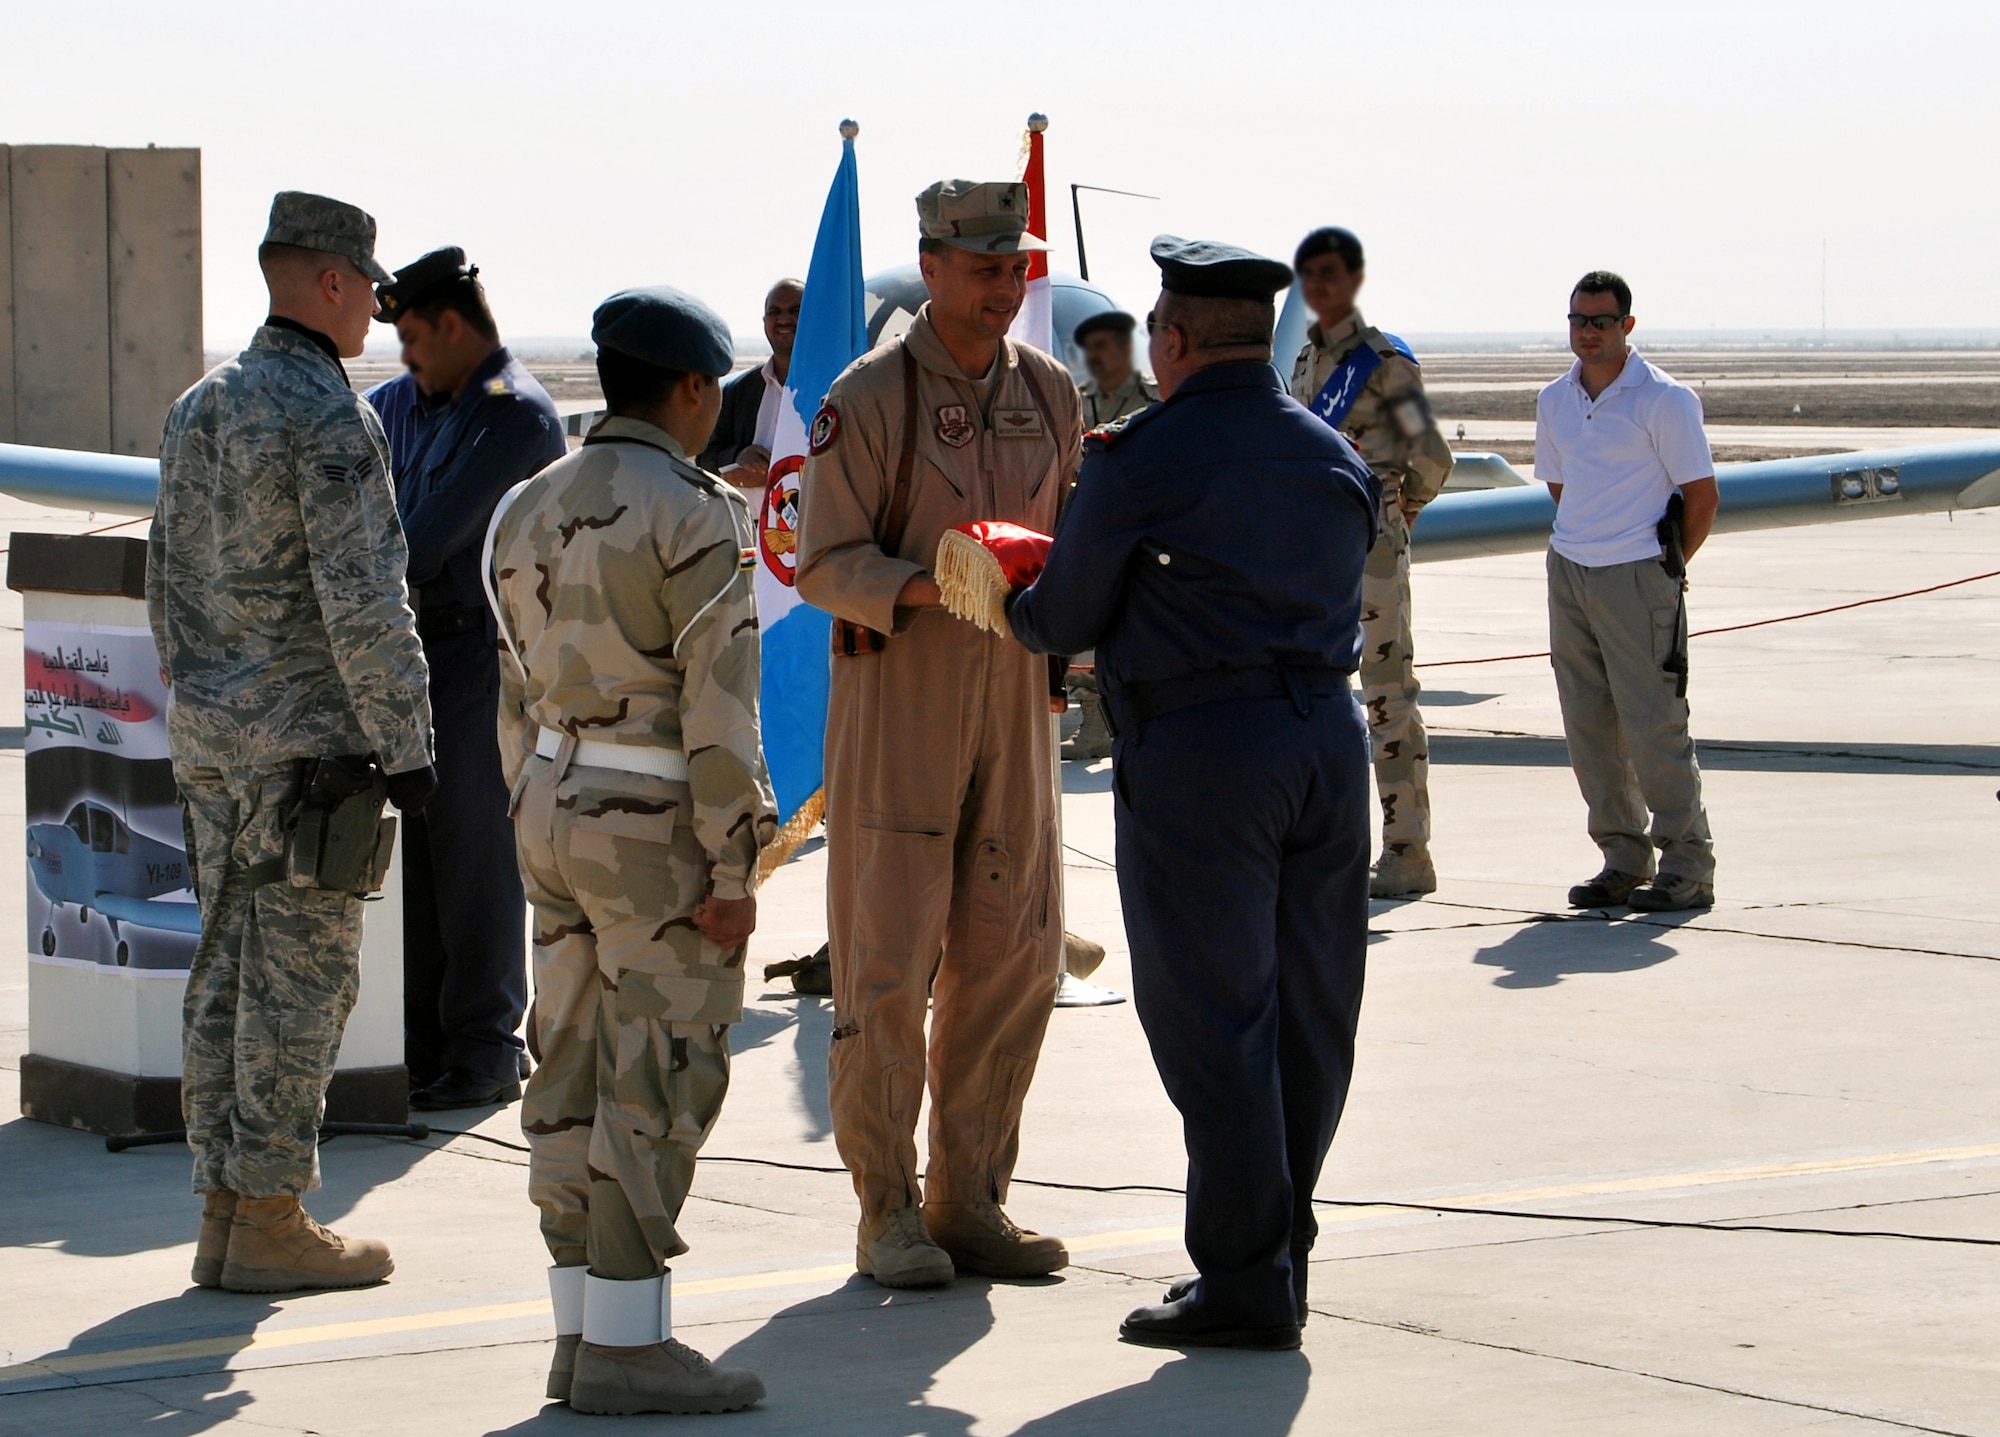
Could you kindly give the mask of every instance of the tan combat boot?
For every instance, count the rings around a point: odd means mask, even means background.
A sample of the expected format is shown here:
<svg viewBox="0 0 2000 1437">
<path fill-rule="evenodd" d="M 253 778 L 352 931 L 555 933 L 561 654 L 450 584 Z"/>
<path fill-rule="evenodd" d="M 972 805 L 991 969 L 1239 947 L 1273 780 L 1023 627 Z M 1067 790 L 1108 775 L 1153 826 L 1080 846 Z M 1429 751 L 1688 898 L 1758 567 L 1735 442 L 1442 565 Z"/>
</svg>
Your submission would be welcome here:
<svg viewBox="0 0 2000 1437">
<path fill-rule="evenodd" d="M 227 1253 L 231 1225 L 238 1199 L 237 1194 L 227 1190 L 205 1192 L 201 1226 L 191 1273 L 192 1282 L 207 1289 L 221 1286 L 222 1272 Z"/>
<path fill-rule="evenodd" d="M 574 1375 L 582 1338 L 579 1334 L 558 1335 L 545 1391 L 547 1398 L 567 1403 L 571 1397 Z"/>
<path fill-rule="evenodd" d="M 227 1290 L 242 1293 L 272 1293 L 310 1289 L 359 1287 L 380 1282 L 392 1273 L 395 1267 L 385 1244 L 370 1239 L 346 1239 L 322 1227 L 303 1210 L 296 1195 L 255 1198 L 245 1195 L 238 1197 L 219 1285 Z"/>
<path fill-rule="evenodd" d="M 1063 971 L 1080 981 L 1089 978 L 1102 963 L 1106 955 L 1104 946 L 1094 941 L 1066 931 L 1064 935 Z"/>
<path fill-rule="evenodd" d="M 715 1367 L 705 1356 L 677 1340 L 668 1338 L 655 1344 L 635 1347 L 600 1346 L 583 1340 L 578 1347 L 567 1401 L 574 1412 L 603 1415 L 629 1415 L 642 1413 L 697 1414 L 737 1411 L 755 1404 L 766 1395 L 762 1382 L 748 1371 Z"/>
<path fill-rule="evenodd" d="M 1371 872 L 1368 896 L 1377 899 L 1415 897 L 1435 892 L 1437 887 L 1436 872 L 1427 847 L 1418 843 L 1387 847 Z"/>
<path fill-rule="evenodd" d="M 1021 1278 L 1047 1275 L 1068 1266 L 1069 1254 L 1061 1239 L 1020 1229 L 995 1202 L 961 1204 L 927 1202 L 923 1209 L 924 1224 L 931 1237 L 959 1269 L 995 1278 Z"/>
<path fill-rule="evenodd" d="M 548 1270 L 553 1315 L 557 1334 L 553 1358 L 545 1390 L 546 1397 L 565 1403 L 569 1400 L 585 1315 L 587 1296 L 587 1266 L 576 1264 L 551 1266 Z"/>
<path fill-rule="evenodd" d="M 864 1217 L 858 1230 L 856 1264 L 858 1272 L 872 1277 L 879 1285 L 891 1288 L 917 1288 L 949 1285 L 956 1274 L 951 1257 L 929 1237 L 916 1208 L 896 1208 L 873 1218 Z"/>
<path fill-rule="evenodd" d="M 1093 762 L 1110 756 L 1112 752 L 1112 736 L 1104 712 L 1102 700 L 1093 684 L 1089 687 L 1077 686 L 1076 697 L 1082 720 L 1077 731 L 1062 742 L 1060 749 L 1061 758 L 1066 761 Z"/>
</svg>

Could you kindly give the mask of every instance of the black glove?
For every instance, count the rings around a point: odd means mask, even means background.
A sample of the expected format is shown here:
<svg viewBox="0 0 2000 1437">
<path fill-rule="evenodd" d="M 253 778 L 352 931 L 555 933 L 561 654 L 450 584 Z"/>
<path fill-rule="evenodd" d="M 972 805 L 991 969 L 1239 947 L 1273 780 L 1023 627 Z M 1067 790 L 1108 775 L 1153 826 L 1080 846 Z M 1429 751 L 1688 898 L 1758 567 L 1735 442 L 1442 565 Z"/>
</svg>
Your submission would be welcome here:
<svg viewBox="0 0 2000 1437">
<path fill-rule="evenodd" d="M 437 791 L 438 780 L 435 766 L 428 764 L 421 768 L 386 776 L 386 785 L 389 798 L 402 813 L 419 814 Z"/>
</svg>

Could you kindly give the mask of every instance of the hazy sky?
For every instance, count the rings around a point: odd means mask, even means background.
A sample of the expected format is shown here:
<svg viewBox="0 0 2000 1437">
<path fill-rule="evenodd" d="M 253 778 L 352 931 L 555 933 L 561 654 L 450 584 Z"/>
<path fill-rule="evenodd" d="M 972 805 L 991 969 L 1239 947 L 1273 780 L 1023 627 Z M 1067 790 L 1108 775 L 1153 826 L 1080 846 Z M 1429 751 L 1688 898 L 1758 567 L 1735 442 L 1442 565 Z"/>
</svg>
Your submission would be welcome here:
<svg viewBox="0 0 2000 1437">
<path fill-rule="evenodd" d="M 701 295 L 750 333 L 770 278 L 804 271 L 846 114 L 856 118 L 869 271 L 914 257 L 913 194 L 936 177 L 1013 178 L 1025 114 L 1046 111 L 1058 268 L 1075 268 L 1070 181 L 1156 193 L 1160 203 L 1084 196 L 1093 279 L 1141 312 L 1158 286 L 1144 247 L 1156 230 L 1236 241 L 1285 257 L 1310 226 L 1347 223 L 1369 247 L 1369 317 L 1407 332 L 1557 330 L 1570 281 L 1591 266 L 1616 267 L 1633 283 L 1642 326 L 1806 329 L 1819 325 L 1823 239 L 1833 328 L 2000 327 L 2000 84 L 2000 4 L 1964 3 L 1431 3 L 804 4 L 564 3 L 126 4 L 0 0 L 0 142 L 195 145 L 203 150 L 207 345 L 233 347 L 263 313 L 253 254 L 275 189 L 310 188 L 360 203 L 381 221 L 379 254 L 394 267 L 439 244 L 461 243 L 481 266 L 504 330 L 513 335 L 582 335 L 597 300 L 630 283 L 670 282 Z"/>
</svg>

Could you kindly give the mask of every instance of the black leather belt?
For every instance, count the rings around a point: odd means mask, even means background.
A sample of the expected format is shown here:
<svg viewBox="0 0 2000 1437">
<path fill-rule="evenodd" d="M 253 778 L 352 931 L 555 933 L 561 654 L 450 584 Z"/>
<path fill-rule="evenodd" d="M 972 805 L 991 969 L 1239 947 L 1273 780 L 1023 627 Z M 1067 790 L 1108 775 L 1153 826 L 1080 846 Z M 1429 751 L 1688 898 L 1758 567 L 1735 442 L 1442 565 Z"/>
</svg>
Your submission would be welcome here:
<svg viewBox="0 0 2000 1437">
<path fill-rule="evenodd" d="M 454 604 L 424 605 L 417 614 L 417 629 L 420 637 L 427 639 L 446 638 L 484 630 L 487 611 L 473 606 Z"/>
<path fill-rule="evenodd" d="M 1306 699 L 1348 691 L 1350 674 L 1339 669 L 1268 666 L 1248 669 L 1213 669 L 1162 681 L 1122 686 L 1104 697 L 1116 730 L 1131 733 L 1149 720 L 1181 709 L 1230 699 L 1288 697 L 1305 713 L 1311 711 Z"/>
</svg>

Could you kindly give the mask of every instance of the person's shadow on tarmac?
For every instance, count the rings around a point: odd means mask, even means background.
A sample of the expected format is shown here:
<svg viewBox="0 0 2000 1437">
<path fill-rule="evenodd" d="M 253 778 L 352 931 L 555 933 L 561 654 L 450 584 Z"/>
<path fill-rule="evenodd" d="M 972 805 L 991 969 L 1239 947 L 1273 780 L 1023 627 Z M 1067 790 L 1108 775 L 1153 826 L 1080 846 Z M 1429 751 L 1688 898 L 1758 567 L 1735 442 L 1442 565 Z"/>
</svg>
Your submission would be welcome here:
<svg viewBox="0 0 2000 1437">
<path fill-rule="evenodd" d="M 1663 940 L 1663 931 L 1687 915 L 1671 915 L 1643 922 L 1586 917 L 1528 923 L 1507 936 L 1502 942 L 1479 950 L 1474 957 L 1475 964 L 1505 969 L 1493 980 L 1496 987 L 1516 989 L 1553 987 L 1569 975 L 1626 973 L 1644 969 L 1676 957 L 1678 950 Z"/>
<path fill-rule="evenodd" d="M 1024 1424 L 1011 1437 L 1106 1437 L 1110 1434 L 1164 1434 L 1182 1432 L 1227 1432 L 1232 1437 L 1282 1437 L 1292 1431 L 1310 1385 L 1311 1367 L 1303 1352 L 1265 1353 L 1197 1351 L 1169 1360 L 1145 1381 L 1097 1395 Z"/>
<path fill-rule="evenodd" d="M 818 1434 L 854 1433 L 882 1437 L 969 1437 L 976 1416 L 929 1401 L 938 1373 L 987 1336 L 995 1323 L 987 1282 L 965 1278 L 938 1292 L 891 1292 L 858 1275 L 839 1290 L 783 1309 L 716 1360 L 761 1373 L 772 1390 L 765 1406 L 789 1430 L 811 1430 Z"/>
<path fill-rule="evenodd" d="M 74 1335 L 62 1350 L 41 1355 L 48 1358 L 81 1358 L 164 1344 L 177 1351 L 174 1356 L 161 1355 L 163 1366 L 150 1369 L 150 1373 L 166 1372 L 143 1399 L 131 1404 L 132 1429 L 167 1437 L 185 1437 L 238 1421 L 257 1400 L 253 1392 L 236 1388 L 242 1372 L 216 1369 L 175 1374 L 171 1366 L 218 1364 L 251 1345 L 260 1324 L 280 1310 L 276 1299 L 233 1294 L 191 1286 L 178 1295 L 137 1306 Z M 6 1431 L 82 1431 L 70 1426 L 67 1400 L 77 1389 L 67 1386 L 8 1395 L 7 1416 L 24 1424 Z M 102 1402 L 108 1395 L 101 1384 L 93 1394 Z"/>
</svg>

